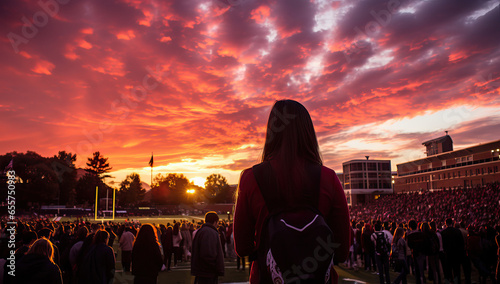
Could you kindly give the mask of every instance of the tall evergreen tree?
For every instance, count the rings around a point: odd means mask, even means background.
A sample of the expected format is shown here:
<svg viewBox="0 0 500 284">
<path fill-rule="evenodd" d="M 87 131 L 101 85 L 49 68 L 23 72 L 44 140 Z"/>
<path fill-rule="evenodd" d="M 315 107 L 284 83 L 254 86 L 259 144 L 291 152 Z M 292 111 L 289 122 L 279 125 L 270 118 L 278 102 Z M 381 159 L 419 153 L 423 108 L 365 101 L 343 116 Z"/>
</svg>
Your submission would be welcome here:
<svg viewBox="0 0 500 284">
<path fill-rule="evenodd" d="M 88 159 L 87 164 L 86 162 L 87 167 L 86 169 L 87 171 L 96 175 L 102 180 L 106 179 L 104 178 L 112 177 L 107 173 L 113 168 L 109 165 L 108 158 L 104 158 L 99 151 L 95 151 L 97 152 L 94 152 L 92 157 Z"/>
</svg>

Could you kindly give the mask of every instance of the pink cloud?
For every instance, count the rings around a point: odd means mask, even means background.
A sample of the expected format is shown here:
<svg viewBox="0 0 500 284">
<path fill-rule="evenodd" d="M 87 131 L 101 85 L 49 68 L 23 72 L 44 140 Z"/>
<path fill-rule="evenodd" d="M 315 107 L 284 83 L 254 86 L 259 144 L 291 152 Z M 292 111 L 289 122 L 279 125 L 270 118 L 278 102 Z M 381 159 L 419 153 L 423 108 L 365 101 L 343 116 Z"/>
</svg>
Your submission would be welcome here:
<svg viewBox="0 0 500 284">
<path fill-rule="evenodd" d="M 33 68 L 32 71 L 39 74 L 49 75 L 53 74 L 51 72 L 55 67 L 56 66 L 52 63 L 48 61 L 43 60 L 39 60 Z"/>
</svg>

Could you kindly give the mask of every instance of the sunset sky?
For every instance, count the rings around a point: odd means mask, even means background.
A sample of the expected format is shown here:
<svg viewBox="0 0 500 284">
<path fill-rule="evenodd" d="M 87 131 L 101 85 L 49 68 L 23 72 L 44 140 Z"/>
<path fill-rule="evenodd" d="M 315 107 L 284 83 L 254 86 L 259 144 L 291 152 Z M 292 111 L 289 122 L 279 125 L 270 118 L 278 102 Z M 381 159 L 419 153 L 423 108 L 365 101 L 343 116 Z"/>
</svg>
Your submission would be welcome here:
<svg viewBox="0 0 500 284">
<path fill-rule="evenodd" d="M 448 130 L 456 149 L 500 139 L 500 1 L 442 0 L 437 1 L 395 0 L 329 1 L 319 0 L 305 1 L 203 0 L 153 1 L 43 0 L 44 8 L 35 1 L 2 0 L 0 4 L 0 122 L 1 128 L 0 153 L 35 151 L 43 156 L 52 156 L 62 149 L 77 154 L 77 166 L 83 167 L 93 151 L 99 151 L 109 159 L 117 183 L 135 171 L 148 183 L 150 179 L 149 159 L 154 151 L 155 173 L 182 173 L 199 183 L 212 173 L 221 173 L 232 184 L 238 183 L 240 171 L 258 162 L 264 141 L 266 121 L 272 104 L 278 99 L 294 99 L 304 104 L 312 116 L 325 165 L 340 172 L 342 162 L 354 159 L 390 159 L 394 170 L 396 164 L 424 156 L 423 141 L 441 136 Z"/>
</svg>

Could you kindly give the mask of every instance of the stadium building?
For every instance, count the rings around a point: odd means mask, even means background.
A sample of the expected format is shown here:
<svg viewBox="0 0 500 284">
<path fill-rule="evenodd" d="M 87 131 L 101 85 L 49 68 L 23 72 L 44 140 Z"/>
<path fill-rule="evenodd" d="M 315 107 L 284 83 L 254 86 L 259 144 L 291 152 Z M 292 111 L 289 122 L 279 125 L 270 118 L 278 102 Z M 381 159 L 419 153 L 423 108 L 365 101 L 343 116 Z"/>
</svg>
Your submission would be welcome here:
<svg viewBox="0 0 500 284">
<path fill-rule="evenodd" d="M 341 175 L 341 181 L 343 184 L 345 194 L 349 205 L 366 204 L 371 202 L 376 199 L 382 194 L 393 194 L 391 170 L 391 160 L 369 160 L 369 156 L 366 156 L 366 160 L 353 160 L 342 163 L 343 171 Z"/>
<path fill-rule="evenodd" d="M 499 170 L 500 162 L 499 158 L 500 148 L 500 140 L 481 144 L 474 146 L 458 150 L 453 150 L 453 142 L 450 136 L 446 133 L 447 135 L 421 143 L 426 147 L 426 157 L 397 165 L 397 177 L 395 178 L 394 193 L 400 193 L 417 191 L 438 190 L 453 188 L 468 188 L 500 181 L 500 174 Z"/>
</svg>

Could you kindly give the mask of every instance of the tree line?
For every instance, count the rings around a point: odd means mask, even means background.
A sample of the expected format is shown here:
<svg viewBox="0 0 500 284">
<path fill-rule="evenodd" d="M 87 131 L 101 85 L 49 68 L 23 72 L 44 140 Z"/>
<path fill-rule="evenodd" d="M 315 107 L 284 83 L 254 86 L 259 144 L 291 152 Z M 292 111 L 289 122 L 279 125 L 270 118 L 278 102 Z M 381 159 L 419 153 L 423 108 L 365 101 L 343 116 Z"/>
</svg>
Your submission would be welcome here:
<svg viewBox="0 0 500 284">
<path fill-rule="evenodd" d="M 109 174 L 112 169 L 107 158 L 98 151 L 87 158 L 85 169 L 77 169 L 75 165 L 77 158 L 76 154 L 60 151 L 52 157 L 43 157 L 36 152 L 30 151 L 19 153 L 14 151 L 0 156 L 0 166 L 7 166 L 12 160 L 16 178 L 16 203 L 19 209 L 29 210 L 39 208 L 44 205 L 61 205 L 91 208 L 95 202 L 96 187 L 98 187 L 99 198 L 105 198 L 107 194 L 111 199 L 114 190 L 116 189 L 117 207 L 125 207 L 190 204 L 199 202 L 214 203 L 229 203 L 233 201 L 234 192 L 227 182 L 226 178 L 218 174 L 213 174 L 207 177 L 204 188 L 193 184 L 182 174 L 173 173 L 163 174 L 158 174 L 154 177 L 150 192 L 145 191 L 139 174 L 131 173 L 115 187 L 108 184 L 104 180 L 113 177 Z M 3 184 L 7 181 L 7 171 L 0 171 L 0 178 Z M 6 191 L 0 191 L 0 199 L 5 202 L 6 198 Z M 144 198 L 149 194 L 149 198 Z"/>
</svg>

